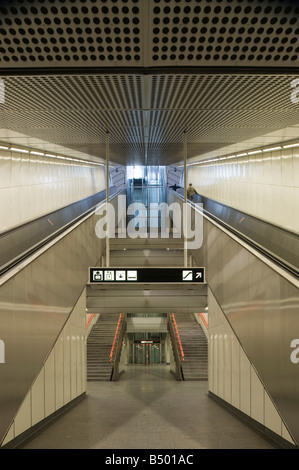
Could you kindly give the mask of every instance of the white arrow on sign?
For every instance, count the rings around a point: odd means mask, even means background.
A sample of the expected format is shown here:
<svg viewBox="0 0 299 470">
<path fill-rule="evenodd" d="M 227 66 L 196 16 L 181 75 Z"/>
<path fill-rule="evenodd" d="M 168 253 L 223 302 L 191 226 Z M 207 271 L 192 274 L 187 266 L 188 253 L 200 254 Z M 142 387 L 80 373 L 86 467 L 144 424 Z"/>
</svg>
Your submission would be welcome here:
<svg viewBox="0 0 299 470">
<path fill-rule="evenodd" d="M 202 273 L 201 272 L 197 272 L 196 275 L 196 279 L 199 278 L 203 277 L 202 276 Z"/>
</svg>

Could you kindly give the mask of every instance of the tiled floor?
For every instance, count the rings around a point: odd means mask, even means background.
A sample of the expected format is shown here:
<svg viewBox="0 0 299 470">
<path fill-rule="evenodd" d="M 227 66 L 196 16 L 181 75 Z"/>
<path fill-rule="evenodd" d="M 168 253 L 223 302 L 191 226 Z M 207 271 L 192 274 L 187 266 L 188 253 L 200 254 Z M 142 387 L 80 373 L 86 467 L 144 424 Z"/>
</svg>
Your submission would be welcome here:
<svg viewBox="0 0 299 470">
<path fill-rule="evenodd" d="M 53 423 L 29 442 L 23 445 L 22 449 L 273 449 L 274 446 L 237 419 L 208 396 L 207 382 L 177 382 L 171 374 L 167 366 L 130 366 L 118 382 L 87 382 L 87 397 L 66 414 Z"/>
</svg>

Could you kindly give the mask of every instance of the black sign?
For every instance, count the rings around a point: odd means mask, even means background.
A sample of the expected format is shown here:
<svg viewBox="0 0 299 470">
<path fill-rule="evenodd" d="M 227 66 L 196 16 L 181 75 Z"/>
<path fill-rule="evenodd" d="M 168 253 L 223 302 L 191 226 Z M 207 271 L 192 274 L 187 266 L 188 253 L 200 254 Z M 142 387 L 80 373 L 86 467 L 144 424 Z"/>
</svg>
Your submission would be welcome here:
<svg viewBox="0 0 299 470">
<path fill-rule="evenodd" d="M 196 283 L 205 283 L 204 267 L 194 268 L 106 268 L 100 267 L 98 268 L 90 268 L 90 283 L 120 283 L 124 282 L 129 283 Z"/>
</svg>

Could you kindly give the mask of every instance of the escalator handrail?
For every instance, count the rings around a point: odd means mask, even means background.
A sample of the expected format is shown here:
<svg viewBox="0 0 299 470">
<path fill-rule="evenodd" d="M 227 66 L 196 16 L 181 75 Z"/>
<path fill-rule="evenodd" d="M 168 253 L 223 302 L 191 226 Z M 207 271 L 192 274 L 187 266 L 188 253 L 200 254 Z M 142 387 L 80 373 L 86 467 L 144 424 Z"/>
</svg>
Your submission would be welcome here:
<svg viewBox="0 0 299 470">
<path fill-rule="evenodd" d="M 37 243 L 8 262 L 0 267 L 0 277 L 5 274 L 21 262 L 26 260 L 27 258 L 35 253 L 59 236 L 76 224 L 81 220 L 91 214 L 102 205 L 106 203 L 106 199 L 104 198 L 82 213 L 70 221 L 48 236 L 44 238 Z M 35 222 L 33 221 L 24 224 L 14 229 L 12 229 L 2 234 L 1 236 L 8 235 L 14 231 L 19 230 L 23 227 L 29 224 Z M 118 192 L 111 194 L 109 200 L 111 200 L 123 192 L 124 188 L 121 188 Z M 48 214 L 45 216 L 39 217 L 36 221 L 45 217 L 50 217 L 52 214 Z M 65 206 L 64 210 L 65 209 L 70 206 Z"/>
<path fill-rule="evenodd" d="M 188 200 L 189 204 L 194 207 L 194 209 L 198 210 L 217 223 L 234 235 L 249 245 L 264 256 L 282 268 L 294 277 L 299 278 L 299 272 L 297 268 L 281 258 L 276 254 L 272 252 L 252 239 L 242 233 L 236 229 L 202 207 L 201 209 L 195 202 Z M 183 196 L 176 192 L 177 191 L 170 190 L 180 199 L 183 201 Z M 279 227 L 280 231 L 285 231 L 286 233 L 290 233 L 295 236 L 297 235 L 284 229 Z M 259 220 L 253 216 L 250 216 L 257 220 Z M 275 225 L 262 221 L 270 225 Z"/>
</svg>

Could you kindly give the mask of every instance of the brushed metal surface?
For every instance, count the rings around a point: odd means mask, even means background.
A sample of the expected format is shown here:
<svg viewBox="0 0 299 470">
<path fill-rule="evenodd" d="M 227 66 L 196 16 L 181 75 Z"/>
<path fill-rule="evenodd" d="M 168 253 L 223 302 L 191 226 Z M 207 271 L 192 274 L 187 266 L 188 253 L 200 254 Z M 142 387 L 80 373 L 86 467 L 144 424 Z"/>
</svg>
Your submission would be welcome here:
<svg viewBox="0 0 299 470">
<path fill-rule="evenodd" d="M 208 233 L 205 239 L 207 252 L 206 277 L 209 286 L 217 300 L 249 359 L 273 401 L 286 426 L 298 445 L 299 441 L 299 402 L 298 398 L 299 386 L 299 364 L 292 363 L 290 358 L 291 350 L 290 345 L 293 338 L 298 338 L 299 330 L 299 299 L 298 282 L 295 278 L 292 282 L 242 246 L 208 220 L 204 221 Z"/>
<path fill-rule="evenodd" d="M 191 284 L 184 286 L 179 283 L 167 284 L 141 284 L 137 285 L 125 285 L 121 286 L 111 285 L 102 285 L 98 284 L 92 285 L 87 285 L 86 292 L 86 300 L 87 308 L 94 313 L 115 313 L 119 312 L 128 313 L 177 313 L 193 313 L 206 306 L 207 298 L 207 288 L 206 284 L 195 285 Z"/>
<path fill-rule="evenodd" d="M 5 363 L 0 365 L 0 444 L 3 439 L 29 389 L 44 363 L 68 317 L 86 285 L 88 268 L 91 264 L 98 263 L 105 247 L 104 242 L 96 237 L 95 230 L 97 219 L 96 215 L 92 215 L 25 267 L 9 278 L 0 287 L 0 339 L 5 343 Z"/>
<path fill-rule="evenodd" d="M 71 224 L 74 220 L 79 218 L 91 211 L 94 206 L 105 199 L 105 190 L 78 201 L 37 219 L 10 230 L 0 235 L 0 273 L 4 272 L 12 263 L 16 263 L 35 249 L 42 243 L 44 243 L 52 237 L 57 235 L 61 231 Z"/>
<path fill-rule="evenodd" d="M 290 265 L 298 275 L 299 265 L 299 235 L 274 224 L 273 224 L 235 209 L 224 204 L 206 197 L 199 195 L 195 195 L 194 202 L 199 202 L 203 204 L 204 210 L 208 215 L 215 216 L 218 221 L 223 222 L 237 231 L 240 235 L 244 235 L 247 239 L 263 247 L 269 254 L 273 254 Z"/>
</svg>

